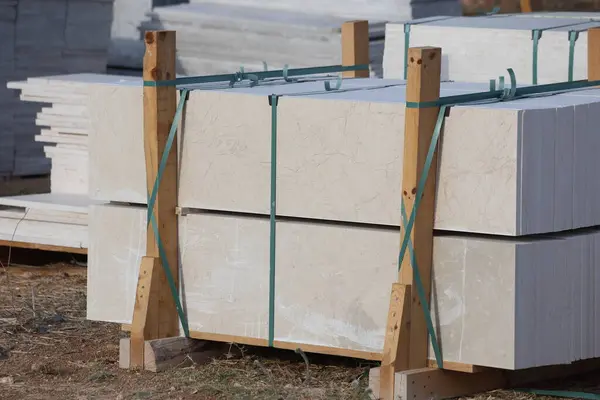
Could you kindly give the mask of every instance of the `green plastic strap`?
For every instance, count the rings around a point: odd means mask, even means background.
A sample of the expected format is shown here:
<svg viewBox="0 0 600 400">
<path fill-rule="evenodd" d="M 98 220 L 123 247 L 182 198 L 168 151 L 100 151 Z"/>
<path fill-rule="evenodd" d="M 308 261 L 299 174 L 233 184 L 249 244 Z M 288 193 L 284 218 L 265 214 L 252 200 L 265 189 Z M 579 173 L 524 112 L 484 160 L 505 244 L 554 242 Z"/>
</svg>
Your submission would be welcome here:
<svg viewBox="0 0 600 400">
<path fill-rule="evenodd" d="M 538 59 L 539 45 L 539 41 L 542 35 L 542 30 L 536 29 L 532 31 L 533 46 L 532 63 L 532 83 L 537 86 L 538 80 Z"/>
<path fill-rule="evenodd" d="M 406 102 L 406 108 L 426 108 L 439 107 L 445 105 L 455 105 L 475 102 L 487 100 L 497 100 L 502 98 L 505 94 L 505 90 L 493 90 L 485 92 L 470 93 L 462 95 L 446 96 L 436 101 L 420 102 Z M 571 82 L 564 82 L 515 88 L 513 97 L 517 98 L 521 98 L 538 95 L 559 93 L 565 91 L 570 91 L 578 89 L 582 89 L 600 86 L 600 80 L 591 81 L 585 80 L 580 80 Z"/>
<path fill-rule="evenodd" d="M 575 45 L 577 40 L 579 36 L 579 31 L 570 30 L 568 38 L 569 38 L 569 48 L 568 71 L 568 81 L 571 82 L 573 81 L 574 59 Z"/>
<path fill-rule="evenodd" d="M 268 346 L 273 348 L 274 336 L 275 293 L 276 241 L 276 194 L 277 138 L 277 116 L 278 96 L 274 94 L 269 97 L 269 103 L 271 107 L 271 169 L 270 176 L 271 180 L 270 187 L 270 247 L 269 290 L 269 321 Z"/>
<path fill-rule="evenodd" d="M 168 157 L 176 135 L 177 129 L 188 94 L 188 89 L 181 90 L 180 99 L 176 111 L 159 165 L 157 176 L 155 180 L 151 194 L 148 199 L 147 218 L 147 225 L 151 224 L 154 232 L 157 243 L 162 266 L 165 273 L 172 296 L 175 302 L 176 307 L 185 337 L 189 337 L 189 325 L 180 300 L 179 291 L 175 283 L 161 238 L 160 239 L 159 231 L 156 219 L 153 213 L 159 185 L 166 167 Z"/>
<path fill-rule="evenodd" d="M 406 23 L 405 25 L 404 23 L 404 64 L 403 79 L 407 81 L 408 65 L 408 54 L 410 43 L 410 39 L 411 25 L 410 23 Z"/>
<path fill-rule="evenodd" d="M 428 18 L 424 21 L 408 22 L 404 23 L 404 64 L 403 79 L 405 80 L 407 79 L 408 63 L 408 53 L 410 45 L 410 41 L 411 25 L 417 25 L 422 24 L 430 22 L 439 21 L 448 19 L 457 18 L 450 16 L 442 16 L 444 17 L 432 18 Z"/>
<path fill-rule="evenodd" d="M 171 80 L 153 81 L 144 81 L 143 85 L 147 87 L 156 87 L 186 85 L 225 82 L 238 82 L 249 79 L 250 74 L 258 80 L 263 80 L 269 78 L 280 78 L 284 76 L 284 70 L 279 70 L 252 72 L 251 74 L 244 72 L 242 68 L 240 71 L 234 74 L 225 74 L 201 76 L 185 77 Z M 314 67 L 291 69 L 286 69 L 286 76 L 290 77 L 295 76 L 334 73 L 350 71 L 354 71 L 369 70 L 369 64 L 362 64 L 358 65 L 348 66 L 337 65 Z"/>
<path fill-rule="evenodd" d="M 431 316 L 429 303 L 425 294 L 425 291 L 420 274 L 410 235 L 408 233 L 408 245 L 409 255 L 411 262 L 410 262 L 413 272 L 418 296 L 421 303 L 427 326 L 427 327 L 434 352 L 438 368 L 443 369 L 443 360 L 441 351 Z M 402 200 L 401 206 L 402 220 L 403 226 L 407 226 L 407 218 L 404 200 Z M 402 259 L 399 257 L 399 271 L 401 267 Z M 438 114 L 438 118 L 444 118 L 444 114 Z"/>
<path fill-rule="evenodd" d="M 520 389 L 515 391 L 533 394 L 541 396 L 546 396 L 566 398 L 580 399 L 595 400 L 600 400 L 600 394 L 595 394 L 582 392 L 568 391 L 542 390 L 533 389 Z"/>
</svg>

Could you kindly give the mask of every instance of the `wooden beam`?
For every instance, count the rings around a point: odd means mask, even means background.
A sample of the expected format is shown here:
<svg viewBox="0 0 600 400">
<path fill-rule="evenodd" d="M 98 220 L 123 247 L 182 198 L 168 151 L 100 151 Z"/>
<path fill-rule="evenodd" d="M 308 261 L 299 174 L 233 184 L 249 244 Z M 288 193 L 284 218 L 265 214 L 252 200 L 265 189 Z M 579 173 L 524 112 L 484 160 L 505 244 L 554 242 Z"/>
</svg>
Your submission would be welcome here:
<svg viewBox="0 0 600 400">
<path fill-rule="evenodd" d="M 19 248 L 40 250 L 44 251 L 59 252 L 77 254 L 81 254 L 86 255 L 89 251 L 85 248 L 77 248 L 61 246 L 32 243 L 15 241 L 5 240 L 0 240 L 0 246 L 13 247 Z"/>
<path fill-rule="evenodd" d="M 593 28 L 588 30 L 588 48 L 587 50 L 588 54 L 587 59 L 588 80 L 592 81 L 596 80 L 600 80 L 600 28 Z"/>
<path fill-rule="evenodd" d="M 342 44 L 342 66 L 360 65 L 365 64 L 370 65 L 369 46 L 369 28 L 368 21 L 352 21 L 343 23 L 341 32 Z M 367 69 L 360 71 L 351 71 L 343 72 L 343 78 L 349 78 L 368 77 L 371 75 Z"/>
<path fill-rule="evenodd" d="M 409 286 L 396 283 L 392 285 L 392 289 L 385 336 L 384 349 L 380 371 L 380 391 L 379 398 L 382 400 L 394 400 L 395 372 L 408 369 L 410 322 L 411 287 Z"/>
<path fill-rule="evenodd" d="M 520 0 L 520 4 L 521 12 L 524 13 L 531 13 L 532 11 L 531 0 Z"/>
<path fill-rule="evenodd" d="M 144 364 L 144 343 L 147 338 L 154 338 L 158 336 L 156 314 L 149 311 L 158 307 L 157 294 L 160 263 L 158 259 L 154 257 L 143 257 L 141 263 L 139 272 L 133 318 L 130 335 L 131 340 L 130 347 L 131 354 L 129 364 L 130 368 L 143 368 Z"/>
<path fill-rule="evenodd" d="M 175 86 L 146 86 L 143 93 L 144 115 L 144 139 L 148 193 L 150 195 L 157 176 L 159 163 L 163 153 L 176 110 L 177 93 Z M 160 236 L 175 284 L 178 288 L 178 227 L 175 209 L 177 205 L 177 155 L 176 146 L 172 146 L 157 194 L 153 212 L 155 217 Z M 159 81 L 176 79 L 176 56 L 176 33 L 172 31 L 150 31 L 145 33 L 146 50 L 143 65 L 143 77 L 145 81 Z M 177 336 L 179 332 L 178 314 L 165 274 L 161 267 L 159 272 L 158 307 L 149 309 L 149 313 L 157 313 L 149 322 L 158 326 L 151 328 L 156 334 L 145 340 Z M 153 229 L 150 224 L 147 233 L 147 241 L 146 256 L 159 258 L 158 246 Z"/>
<path fill-rule="evenodd" d="M 381 361 L 383 355 L 378 352 L 371 352 L 367 351 L 353 350 L 323 346 L 281 341 L 276 341 L 274 341 L 274 348 L 288 350 L 295 350 L 299 348 L 308 353 L 314 353 L 353 358 L 376 361 Z M 264 347 L 268 347 L 268 340 L 264 339 L 241 336 L 202 332 L 196 331 L 190 331 L 191 338 L 209 341 L 229 343 L 234 343 L 251 346 Z M 121 331 L 131 331 L 132 326 L 129 324 L 121 324 Z"/>
<path fill-rule="evenodd" d="M 144 344 L 147 340 L 178 336 L 179 324 L 175 303 L 160 258 L 158 242 L 152 224 L 148 224 L 146 254 L 141 263 L 131 330 L 130 363 L 131 367 L 144 367 Z M 163 154 L 176 109 L 177 92 L 175 86 L 163 86 L 157 85 L 143 87 L 144 142 L 148 198 L 152 192 L 158 173 L 160 160 Z M 154 217 L 166 259 L 176 286 L 178 286 L 178 229 L 175 211 L 177 204 L 177 162 L 176 145 L 169 153 L 168 158 L 156 196 L 153 211 Z M 146 47 L 143 63 L 143 77 L 145 81 L 156 82 L 175 79 L 175 63 L 176 35 L 174 31 L 148 31 L 144 36 Z"/>
<path fill-rule="evenodd" d="M 414 206 L 418 182 L 422 174 L 439 110 L 436 106 L 427 108 L 406 108 L 405 115 L 404 158 L 403 168 L 402 193 L 408 218 Z M 434 156 L 411 234 L 413 247 L 425 293 L 425 298 L 429 300 L 431 284 L 435 188 L 437 167 L 436 156 Z M 441 49 L 432 47 L 421 47 L 408 50 L 406 102 L 429 102 L 438 100 L 440 93 L 441 63 Z M 415 289 L 413 272 L 408 251 L 402 261 L 399 282 L 412 287 L 409 363 L 409 368 L 422 368 L 427 366 L 428 344 L 428 332 L 423 310 Z"/>
<path fill-rule="evenodd" d="M 218 357 L 228 352 L 228 347 L 222 343 L 217 344 L 199 340 L 190 339 L 183 337 L 175 337 L 146 341 L 143 343 L 144 361 L 140 367 L 146 371 L 159 372 L 178 367 L 185 367 L 194 364 L 205 364 L 209 362 L 214 358 Z M 120 368 L 129 368 L 132 366 L 131 353 L 132 340 L 125 338 L 120 340 L 120 351 L 119 364 Z"/>
</svg>

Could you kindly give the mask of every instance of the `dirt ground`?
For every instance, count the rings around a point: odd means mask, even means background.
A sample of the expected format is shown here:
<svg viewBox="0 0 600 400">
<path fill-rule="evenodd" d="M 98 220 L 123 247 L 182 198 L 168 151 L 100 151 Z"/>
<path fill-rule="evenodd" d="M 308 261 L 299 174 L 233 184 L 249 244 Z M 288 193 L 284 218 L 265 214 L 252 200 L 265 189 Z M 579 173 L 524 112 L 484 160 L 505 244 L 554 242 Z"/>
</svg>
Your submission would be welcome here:
<svg viewBox="0 0 600 400">
<path fill-rule="evenodd" d="M 268 400 L 333 399 L 354 400 L 373 399 L 367 388 L 368 369 L 375 364 L 357 360 L 326 357 L 308 354 L 308 365 L 295 352 L 232 346 L 232 350 L 204 365 L 197 365 L 156 374 L 118 369 L 118 340 L 125 335 L 116 324 L 91 322 L 85 319 L 86 297 L 86 268 L 79 265 L 81 260 L 61 256 L 48 261 L 47 256 L 31 256 L 32 251 L 14 251 L 12 259 L 24 258 L 36 266 L 23 267 L 16 263 L 8 267 L 6 253 L 0 252 L 0 400 L 45 399 L 111 399 L 115 400 L 138 399 L 263 399 Z M 541 400 L 545 398 L 509 391 L 497 391 L 472 397 L 477 400 L 512 399 L 532 399 Z M 597 377 L 588 378 L 587 387 L 594 386 Z M 574 384 L 568 383 L 557 389 L 567 389 Z"/>
</svg>

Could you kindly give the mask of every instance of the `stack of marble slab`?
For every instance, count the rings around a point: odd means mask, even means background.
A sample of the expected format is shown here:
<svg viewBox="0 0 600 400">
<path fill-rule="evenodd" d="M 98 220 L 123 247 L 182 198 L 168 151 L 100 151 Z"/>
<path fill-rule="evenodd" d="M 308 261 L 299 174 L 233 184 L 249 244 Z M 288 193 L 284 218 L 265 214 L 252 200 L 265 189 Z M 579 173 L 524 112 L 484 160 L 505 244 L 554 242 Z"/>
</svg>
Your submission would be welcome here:
<svg viewBox="0 0 600 400">
<path fill-rule="evenodd" d="M 111 31 L 111 41 L 109 49 L 108 64 L 110 67 L 141 69 L 143 56 L 145 49 L 140 28 L 141 23 L 147 19 L 146 14 L 151 11 L 153 7 L 163 6 L 172 4 L 189 2 L 186 0 L 114 0 L 114 10 Z"/>
<path fill-rule="evenodd" d="M 185 211 L 179 218 L 182 294 L 191 330 L 218 336 L 267 340 L 269 303 L 269 239 L 271 111 L 266 97 L 279 93 L 277 141 L 277 214 L 283 218 L 276 223 L 275 340 L 360 352 L 367 359 L 382 353 L 390 287 L 397 275 L 402 170 L 405 87 L 402 80 L 353 79 L 344 81 L 341 90 L 325 92 L 322 80 L 297 83 L 263 82 L 255 88 L 216 86 L 190 92 L 180 132 L 179 206 Z M 434 251 L 432 306 L 445 360 L 508 369 L 517 369 L 570 362 L 600 356 L 600 308 L 593 294 L 600 289 L 600 238 L 599 185 L 596 178 L 600 140 L 595 132 L 600 114 L 600 90 L 583 90 L 549 97 L 453 107 L 446 121 L 440 152 L 435 228 L 446 233 L 435 238 Z M 114 203 L 91 207 L 87 318 L 123 323 L 131 322 L 140 260 L 145 248 L 146 209 L 122 204 L 146 204 L 141 84 L 130 82 L 116 86 L 98 85 L 91 88 L 90 193 L 94 200 Z M 442 83 L 442 96 L 487 90 L 488 84 Z"/>
<path fill-rule="evenodd" d="M 169 29 L 177 31 L 177 52 L 178 72 L 185 75 L 203 75 L 236 72 L 242 66 L 248 71 L 263 70 L 263 60 L 271 69 L 282 69 L 286 63 L 293 67 L 341 64 L 341 26 L 346 21 L 342 18 L 326 15 L 309 14 L 301 11 L 278 10 L 255 6 L 203 2 L 195 4 L 185 4 L 155 8 L 150 14 L 151 20 L 142 25 L 143 30 Z M 373 21 L 370 25 L 371 49 L 370 48 L 372 73 L 381 77 L 384 24 Z"/>
<path fill-rule="evenodd" d="M 328 1 L 310 0 L 306 1 L 294 0 L 221 0 L 218 2 L 223 3 L 245 6 L 262 7 L 281 10 L 294 11 L 301 10 L 306 13 L 317 14 L 327 14 L 347 18 L 358 18 L 388 21 L 400 20 L 425 17 L 435 15 L 462 15 L 460 1 L 456 0 L 383 0 L 375 2 L 367 0 L 343 0 Z M 200 4 L 211 0 L 192 0 L 189 2 Z"/>
<path fill-rule="evenodd" d="M 401 23 L 387 23 L 386 28 L 386 39 L 383 66 L 385 78 L 404 78 L 406 39 L 405 26 L 410 25 L 408 46 L 437 46 L 443 49 L 442 79 L 448 79 L 457 81 L 484 82 L 506 74 L 506 69 L 511 68 L 515 71 L 518 83 L 533 84 L 533 30 L 541 30 L 541 38 L 539 42 L 537 67 L 539 84 L 559 82 L 568 80 L 569 50 L 569 32 L 574 31 L 580 35 L 575 43 L 573 76 L 575 80 L 587 78 L 587 29 L 600 27 L 600 13 L 549 13 L 529 14 L 509 15 L 508 14 L 474 17 L 433 17 Z"/>
<path fill-rule="evenodd" d="M 110 38 L 110 28 L 112 17 L 112 0 L 0 0 L 0 98 L 0 175 L 21 176 L 45 174 L 49 173 L 50 163 L 45 157 L 41 144 L 35 142 L 35 116 L 39 109 L 39 105 L 20 103 L 17 95 L 5 87 L 6 82 L 25 79 L 25 77 L 74 72 L 103 72 L 106 68 L 107 50 Z"/>
<path fill-rule="evenodd" d="M 0 241 L 21 242 L 45 246 L 52 246 L 60 248 L 83 249 L 88 249 L 88 209 L 90 205 L 90 199 L 85 195 L 52 193 L 47 194 L 0 197 Z"/>
<path fill-rule="evenodd" d="M 88 248 L 88 205 L 98 203 L 88 199 L 89 159 L 88 137 L 90 133 L 90 113 L 88 109 L 88 92 L 90 85 L 97 85 L 106 82 L 114 84 L 131 80 L 141 81 L 135 78 L 97 74 L 70 74 L 53 76 L 29 78 L 25 81 L 9 82 L 7 87 L 21 91 L 19 97 L 22 101 L 46 104 L 35 117 L 38 133 L 35 137 L 36 142 L 42 144 L 46 156 L 51 162 L 51 193 L 37 195 L 4 197 L 0 198 L 0 240 L 7 240 L 72 248 Z"/>
<path fill-rule="evenodd" d="M 10 82 L 6 85 L 11 89 L 20 90 L 20 101 L 46 104 L 37 114 L 35 118 L 36 125 L 41 128 L 35 137 L 35 141 L 42 144 L 46 157 L 52 162 L 51 173 L 51 191 L 55 193 L 88 194 L 88 160 L 89 156 L 88 139 L 90 127 L 88 104 L 88 90 L 91 85 L 100 84 L 104 82 L 115 83 L 132 80 L 140 81 L 135 78 L 100 74 L 83 73 L 40 77 L 31 77 L 24 81 Z"/>
</svg>

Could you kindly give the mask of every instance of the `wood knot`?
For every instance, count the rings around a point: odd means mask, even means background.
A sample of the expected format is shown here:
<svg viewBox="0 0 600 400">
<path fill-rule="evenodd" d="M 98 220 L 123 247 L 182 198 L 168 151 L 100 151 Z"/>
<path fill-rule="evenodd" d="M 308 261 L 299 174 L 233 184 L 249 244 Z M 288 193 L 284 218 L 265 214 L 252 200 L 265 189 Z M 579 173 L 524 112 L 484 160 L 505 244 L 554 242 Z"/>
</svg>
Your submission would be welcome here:
<svg viewBox="0 0 600 400">
<path fill-rule="evenodd" d="M 145 42 L 148 44 L 153 44 L 155 40 L 154 35 L 152 32 L 146 32 L 144 36 Z"/>
<path fill-rule="evenodd" d="M 422 63 L 422 59 L 418 59 L 417 62 L 418 65 L 421 65 Z"/>
<path fill-rule="evenodd" d="M 153 80 L 159 80 L 160 74 L 160 70 L 157 68 L 153 68 L 150 72 L 151 76 Z"/>
<path fill-rule="evenodd" d="M 413 195 L 416 194 L 417 190 L 416 188 L 413 188 L 411 192 L 412 192 Z"/>
<path fill-rule="evenodd" d="M 410 60 L 411 63 L 414 63 L 415 59 L 414 61 L 414 57 L 411 57 Z"/>
<path fill-rule="evenodd" d="M 409 193 L 405 190 L 404 189 L 403 193 L 406 197 L 408 194 Z"/>
<path fill-rule="evenodd" d="M 430 59 L 428 60 L 432 60 L 436 57 L 436 53 L 435 52 L 431 52 L 428 57 Z"/>
</svg>

